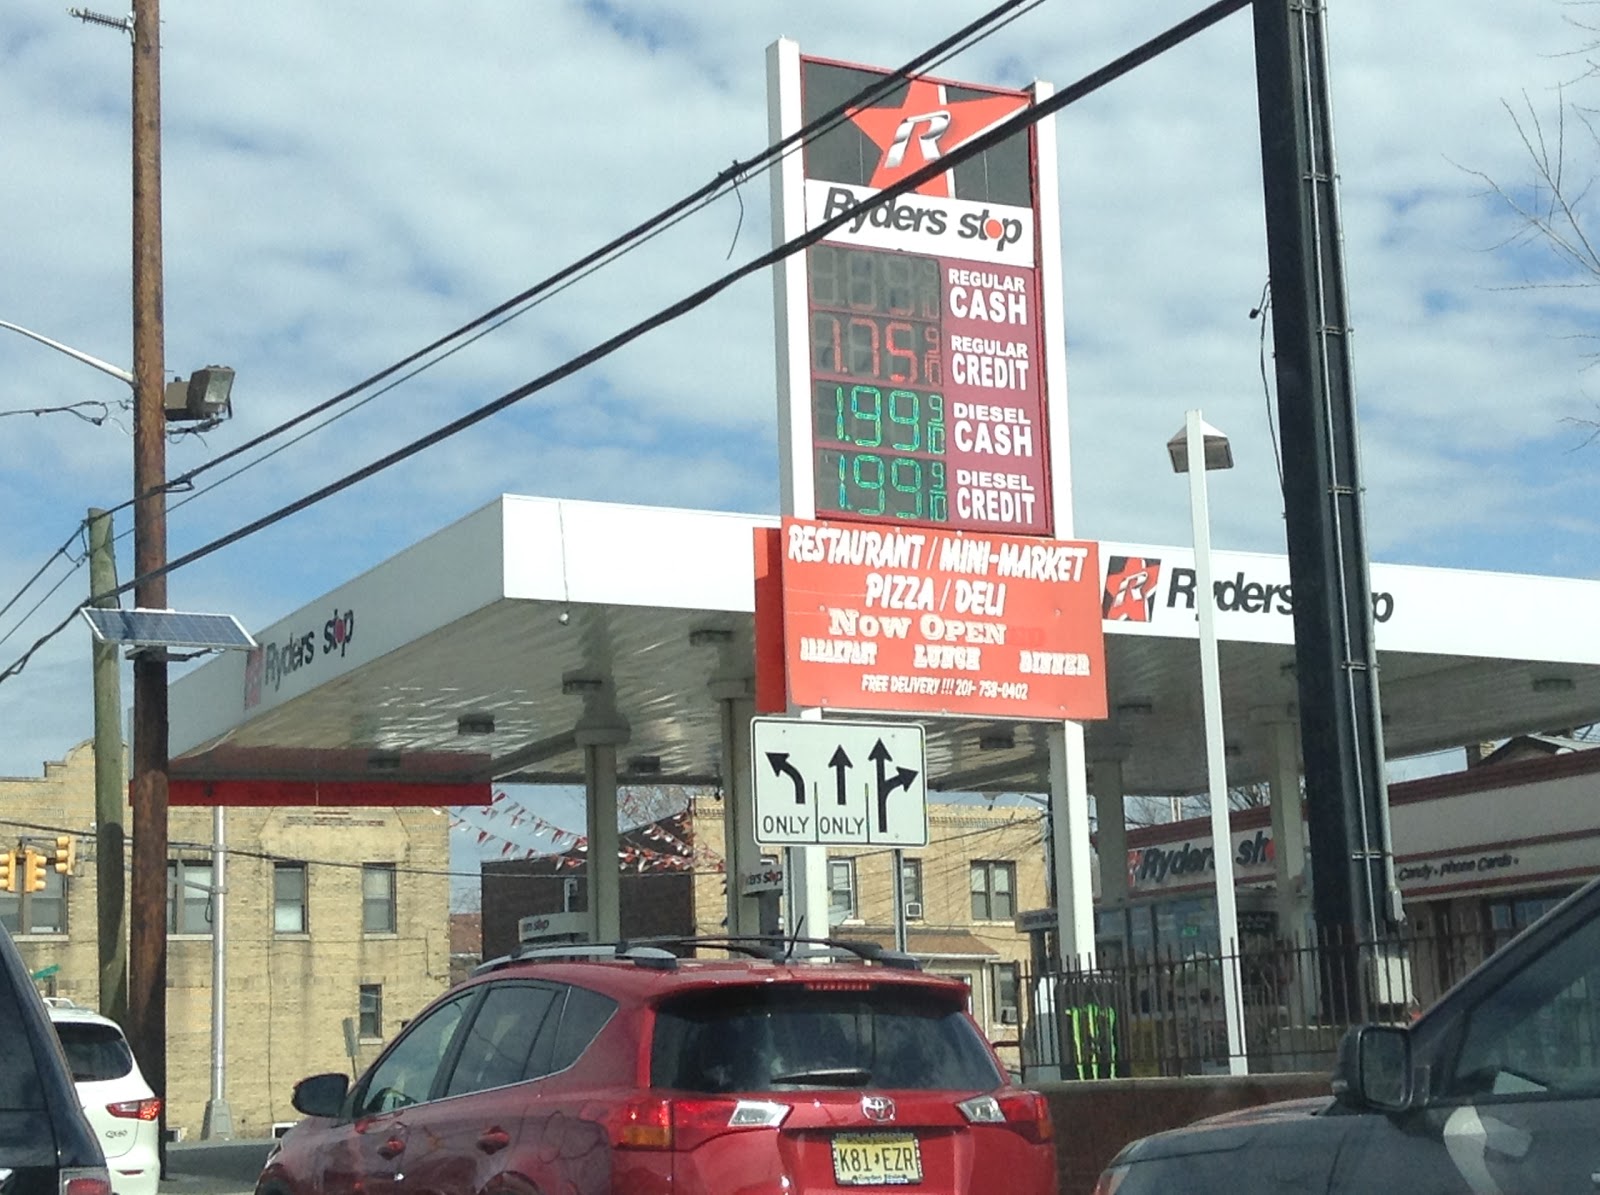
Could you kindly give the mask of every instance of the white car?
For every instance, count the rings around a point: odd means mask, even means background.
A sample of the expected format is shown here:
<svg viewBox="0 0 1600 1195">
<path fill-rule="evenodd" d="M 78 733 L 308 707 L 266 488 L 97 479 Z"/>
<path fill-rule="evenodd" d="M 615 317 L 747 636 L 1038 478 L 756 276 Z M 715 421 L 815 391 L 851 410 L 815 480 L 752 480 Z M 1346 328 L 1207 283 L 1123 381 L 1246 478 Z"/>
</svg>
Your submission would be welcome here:
<svg viewBox="0 0 1600 1195">
<path fill-rule="evenodd" d="M 100 1142 L 110 1174 L 114 1195 L 156 1195 L 160 1173 L 159 1146 L 161 1100 L 154 1094 L 141 1073 L 120 1027 L 114 1021 L 62 998 L 47 998 L 48 1012 L 63 1047 L 83 1109 Z"/>
</svg>

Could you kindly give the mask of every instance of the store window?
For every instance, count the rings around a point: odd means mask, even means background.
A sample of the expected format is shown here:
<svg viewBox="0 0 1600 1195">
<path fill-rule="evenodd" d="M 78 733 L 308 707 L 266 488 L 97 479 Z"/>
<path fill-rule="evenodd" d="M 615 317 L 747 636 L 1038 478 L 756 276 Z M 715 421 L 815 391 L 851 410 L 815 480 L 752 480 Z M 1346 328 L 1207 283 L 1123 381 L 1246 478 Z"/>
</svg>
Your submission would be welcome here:
<svg viewBox="0 0 1600 1195">
<path fill-rule="evenodd" d="M 920 920 L 924 917 L 923 899 L 923 884 L 922 861 L 917 859 L 903 859 L 901 865 L 901 892 L 905 917 L 909 920 Z"/>
<path fill-rule="evenodd" d="M 381 984 L 361 984 L 359 990 L 359 1036 L 364 1039 L 381 1039 L 383 1035 L 383 989 Z"/>
<path fill-rule="evenodd" d="M 828 864 L 828 875 L 830 920 L 834 922 L 854 918 L 857 912 L 856 868 L 854 859 L 829 859 Z"/>
<path fill-rule="evenodd" d="M 1020 985 L 1019 965 L 1013 962 L 994 964 L 993 972 L 994 988 L 993 996 L 996 1022 L 1014 1026 L 1019 1020 L 1019 1009 L 1018 996 Z"/>
<path fill-rule="evenodd" d="M 1491 949 L 1497 950 L 1563 900 L 1571 889 L 1494 900 L 1487 902 L 1486 915 L 1491 937 Z"/>
<path fill-rule="evenodd" d="M 278 934 L 305 934 L 307 930 L 307 874 L 305 863 L 275 863 L 274 868 L 274 932 Z"/>
<path fill-rule="evenodd" d="M 182 935 L 206 935 L 212 933 L 212 868 L 209 861 L 180 860 L 169 860 L 167 870 L 167 933 Z"/>
<path fill-rule="evenodd" d="M 970 867 L 971 913 L 974 921 L 1012 921 L 1015 914 L 1015 863 L 1007 861 L 974 861 Z"/>
<path fill-rule="evenodd" d="M 391 934 L 397 932 L 396 889 L 396 874 L 394 863 L 368 863 L 362 867 L 362 932 L 369 934 Z"/>
</svg>

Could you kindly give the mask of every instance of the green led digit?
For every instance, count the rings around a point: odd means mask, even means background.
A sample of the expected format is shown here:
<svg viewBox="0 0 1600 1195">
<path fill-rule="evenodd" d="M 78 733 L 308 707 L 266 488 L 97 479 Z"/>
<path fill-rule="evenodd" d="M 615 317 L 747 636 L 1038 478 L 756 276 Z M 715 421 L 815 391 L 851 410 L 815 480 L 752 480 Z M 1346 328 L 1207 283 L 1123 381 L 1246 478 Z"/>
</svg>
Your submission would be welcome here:
<svg viewBox="0 0 1600 1195">
<path fill-rule="evenodd" d="M 922 464 L 917 458 L 899 458 L 892 462 L 890 473 L 892 487 L 900 493 L 911 496 L 912 501 L 911 510 L 896 510 L 897 517 L 906 518 L 922 518 L 924 509 Z"/>
<path fill-rule="evenodd" d="M 875 448 L 883 444 L 883 395 L 877 387 L 858 385 L 852 388 L 851 399 L 851 415 L 857 429 L 862 422 L 870 425 L 871 431 L 864 435 L 858 431 L 845 441 L 866 448 Z"/>
<path fill-rule="evenodd" d="M 859 513 L 875 516 L 883 513 L 886 507 L 886 501 L 884 469 L 882 458 L 874 454 L 860 454 L 855 457 L 853 471 L 855 484 L 858 489 L 877 494 L 876 506 L 871 508 L 864 506 L 858 508 Z M 864 466 L 871 466 L 872 477 L 866 476 Z"/>
<path fill-rule="evenodd" d="M 928 409 L 927 426 L 927 451 L 934 455 L 945 455 L 944 405 L 942 394 L 932 393 L 926 396 Z"/>
<path fill-rule="evenodd" d="M 941 522 L 948 520 L 948 496 L 946 492 L 946 476 L 944 463 L 939 461 L 930 461 L 929 466 L 930 483 L 928 498 L 928 510 L 930 519 Z"/>
<path fill-rule="evenodd" d="M 921 444 L 920 423 L 920 395 L 914 390 L 891 390 L 888 397 L 888 418 L 891 423 L 907 429 L 909 438 L 906 443 L 892 438 L 889 446 L 897 450 L 909 452 L 918 450 Z"/>
</svg>

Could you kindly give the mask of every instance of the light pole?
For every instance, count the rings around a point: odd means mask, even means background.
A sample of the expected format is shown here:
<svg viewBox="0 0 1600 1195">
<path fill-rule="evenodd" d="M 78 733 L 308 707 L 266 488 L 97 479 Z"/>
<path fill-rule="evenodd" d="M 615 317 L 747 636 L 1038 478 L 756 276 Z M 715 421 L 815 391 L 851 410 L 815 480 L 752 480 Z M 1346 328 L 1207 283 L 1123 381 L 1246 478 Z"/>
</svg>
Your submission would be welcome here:
<svg viewBox="0 0 1600 1195">
<path fill-rule="evenodd" d="M 94 720 L 97 943 L 100 1012 L 123 1025 L 128 1017 L 126 879 L 123 871 L 126 854 L 125 808 L 128 802 L 123 780 L 120 688 L 115 646 L 98 642 L 93 645 Z M 111 515 L 103 510 L 90 510 L 91 575 L 90 602 L 96 605 L 116 604 L 108 595 L 116 586 L 115 561 L 112 548 Z M 134 386 L 132 373 L 14 323 L 0 319 L 0 326 L 43 344 Z"/>
<path fill-rule="evenodd" d="M 1208 784 L 1229 1073 L 1248 1074 L 1248 1059 L 1244 1042 L 1236 900 L 1233 872 L 1217 640 L 1215 624 L 1216 605 L 1212 576 L 1206 472 L 1233 467 L 1231 448 L 1226 435 L 1203 422 L 1200 410 L 1189 410 L 1184 428 L 1166 444 L 1175 473 L 1188 473 L 1194 551 Z"/>
<path fill-rule="evenodd" d="M 166 650 L 149 648 L 134 653 L 134 782 L 131 793 L 123 790 L 121 772 L 123 749 L 114 644 L 95 642 L 95 721 L 98 948 L 102 1012 L 126 1026 L 148 1074 L 165 1097 L 165 900 L 167 835 L 166 800 Z M 0 326 L 43 344 L 125 382 L 137 396 L 135 481 L 136 605 L 165 607 L 165 577 L 146 579 L 149 572 L 164 565 L 164 494 L 159 486 L 144 486 L 154 475 L 140 462 L 151 454 L 150 443 L 162 444 L 167 422 L 212 420 L 229 411 L 233 369 L 214 365 L 155 389 L 154 403 L 139 398 L 141 389 L 135 374 L 15 323 L 0 320 Z M 214 926 L 213 959 L 213 1099 L 207 1106 L 207 1127 L 217 1106 L 218 1135 L 231 1136 L 231 1117 L 221 1093 L 223 932 Z M 114 605 L 115 573 L 108 512 L 90 510 L 90 527 L 94 556 L 89 605 Z M 160 560 L 152 563 L 139 511 L 149 501 L 163 505 Z M 131 802 L 136 830 L 131 885 L 124 887 L 124 806 Z M 214 824 L 214 883 L 218 912 L 222 903 L 223 809 L 217 807 Z M 139 907 L 134 941 L 129 935 L 129 903 Z M 148 426 L 155 417 L 162 425 L 152 432 Z"/>
</svg>

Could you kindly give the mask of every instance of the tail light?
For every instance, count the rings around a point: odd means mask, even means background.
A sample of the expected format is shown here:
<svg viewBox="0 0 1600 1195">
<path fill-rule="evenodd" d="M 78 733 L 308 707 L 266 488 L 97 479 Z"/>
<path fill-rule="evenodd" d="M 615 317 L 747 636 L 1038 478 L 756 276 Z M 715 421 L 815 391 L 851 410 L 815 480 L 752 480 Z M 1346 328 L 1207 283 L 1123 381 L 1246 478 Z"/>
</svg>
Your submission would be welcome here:
<svg viewBox="0 0 1600 1195">
<path fill-rule="evenodd" d="M 615 1147 L 654 1150 L 689 1150 L 715 1137 L 730 1133 L 779 1127 L 790 1111 L 789 1105 L 751 1100 L 653 1097 L 645 1096 L 628 1102 L 606 1118 L 606 1126 Z"/>
<path fill-rule="evenodd" d="M 119 1102 L 106 1105 L 106 1111 L 113 1117 L 125 1119 L 134 1119 L 147 1122 L 156 1120 L 161 1113 L 162 1101 L 158 1096 L 144 1099 Z"/>
<path fill-rule="evenodd" d="M 62 1169 L 59 1178 L 59 1195 L 113 1195 L 108 1170 L 102 1168 Z"/>
<path fill-rule="evenodd" d="M 1048 1101 L 1039 1093 L 1028 1091 L 1017 1091 L 999 1095 L 979 1095 L 960 1102 L 957 1106 L 969 1123 L 1002 1125 L 1018 1132 L 1028 1140 L 1038 1143 L 1053 1141 L 1053 1124 L 1051 1120 Z"/>
</svg>

